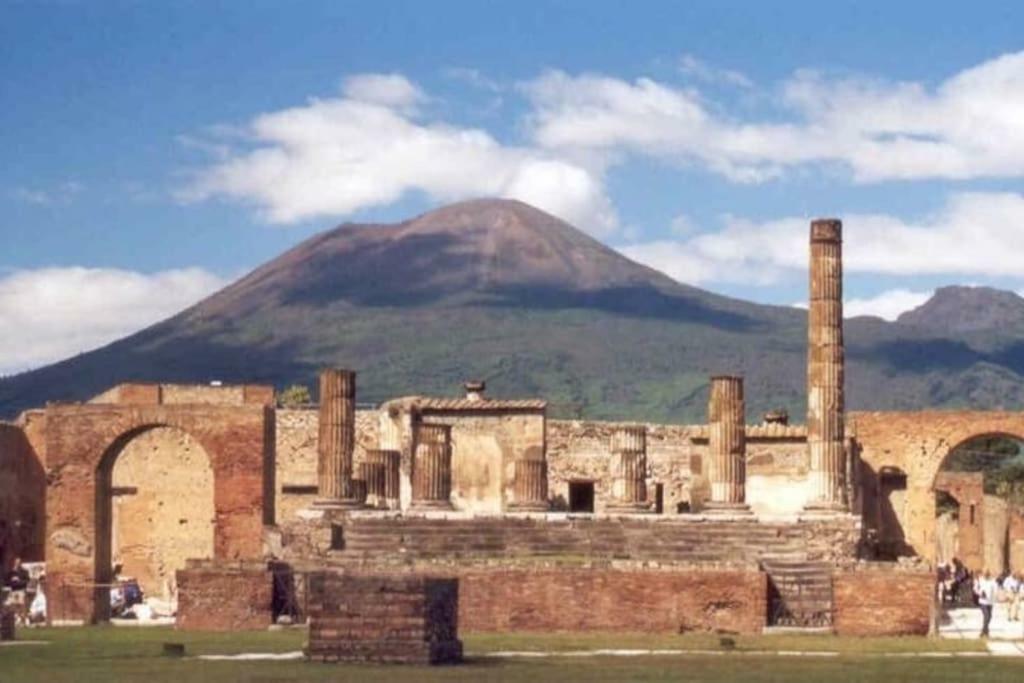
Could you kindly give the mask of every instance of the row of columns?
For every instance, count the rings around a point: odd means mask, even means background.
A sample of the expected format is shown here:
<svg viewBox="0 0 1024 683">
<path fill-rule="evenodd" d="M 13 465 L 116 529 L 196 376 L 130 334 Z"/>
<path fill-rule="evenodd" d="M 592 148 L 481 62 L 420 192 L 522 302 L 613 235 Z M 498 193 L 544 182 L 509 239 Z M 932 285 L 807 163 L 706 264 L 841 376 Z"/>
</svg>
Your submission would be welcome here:
<svg viewBox="0 0 1024 683">
<path fill-rule="evenodd" d="M 844 414 L 844 359 L 842 291 L 842 223 L 834 219 L 818 219 L 811 222 L 808 333 L 807 432 L 812 498 L 808 510 L 839 511 L 846 510 L 846 464 Z M 380 508 L 397 505 L 400 458 L 398 450 L 371 451 L 362 467 L 362 481 L 353 477 L 353 457 L 355 438 L 355 372 L 329 368 L 320 374 L 320 418 L 318 471 L 319 505 L 351 508 L 367 503 Z M 743 380 L 735 376 L 714 376 L 712 380 L 708 408 L 711 499 L 707 506 L 709 511 L 734 514 L 750 512 L 745 500 L 746 426 Z M 449 508 L 452 483 L 451 427 L 445 425 L 416 423 L 413 430 L 412 506 L 426 509 Z M 648 508 L 646 486 L 646 432 L 644 426 L 624 426 L 613 431 L 610 444 L 613 500 L 609 509 L 641 513 Z M 523 457 L 515 462 L 514 510 L 543 510 L 548 508 L 547 462 L 542 457 Z"/>
</svg>

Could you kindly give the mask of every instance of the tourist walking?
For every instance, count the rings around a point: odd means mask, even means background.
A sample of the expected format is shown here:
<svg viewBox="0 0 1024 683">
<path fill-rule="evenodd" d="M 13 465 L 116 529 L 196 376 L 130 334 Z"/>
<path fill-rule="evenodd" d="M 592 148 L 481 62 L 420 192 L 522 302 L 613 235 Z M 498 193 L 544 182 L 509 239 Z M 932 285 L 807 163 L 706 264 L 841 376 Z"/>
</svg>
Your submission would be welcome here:
<svg viewBox="0 0 1024 683">
<path fill-rule="evenodd" d="M 1007 600 L 1009 604 L 1008 617 L 1009 621 L 1016 621 L 1020 620 L 1020 607 L 1022 595 L 1022 591 L 1024 591 L 1024 583 L 1019 572 L 1018 574 L 1010 574 L 1004 581 L 1003 588 L 1007 595 Z"/>
<path fill-rule="evenodd" d="M 983 622 L 980 637 L 986 638 L 989 637 L 989 628 L 992 616 L 993 605 L 996 597 L 997 585 L 990 572 L 987 570 L 975 581 L 974 588 L 974 592 L 977 598 L 977 601 L 982 613 Z"/>
</svg>

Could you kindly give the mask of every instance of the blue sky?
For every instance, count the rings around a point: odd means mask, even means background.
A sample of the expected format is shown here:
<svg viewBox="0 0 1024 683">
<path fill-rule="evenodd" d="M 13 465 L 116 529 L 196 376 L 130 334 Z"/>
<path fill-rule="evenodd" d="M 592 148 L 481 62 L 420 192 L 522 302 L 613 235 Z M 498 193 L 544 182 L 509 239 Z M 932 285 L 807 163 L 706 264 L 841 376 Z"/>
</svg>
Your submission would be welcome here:
<svg viewBox="0 0 1024 683">
<path fill-rule="evenodd" d="M 1019 264 L 1024 257 L 1024 5 L 1019 3 L 669 2 L 379 2 L 7 3 L 0 29 L 0 234 L 0 373 L 26 369 L 96 345 L 164 317 L 305 238 L 342 221 L 391 221 L 461 198 L 489 194 L 518 197 L 558 214 L 623 252 L 695 285 L 743 298 L 788 305 L 805 298 L 806 220 L 814 215 L 839 215 L 847 222 L 848 311 L 893 316 L 946 283 L 977 283 L 1024 290 Z M 39 341 L 24 351 L 25 333 Z"/>
</svg>

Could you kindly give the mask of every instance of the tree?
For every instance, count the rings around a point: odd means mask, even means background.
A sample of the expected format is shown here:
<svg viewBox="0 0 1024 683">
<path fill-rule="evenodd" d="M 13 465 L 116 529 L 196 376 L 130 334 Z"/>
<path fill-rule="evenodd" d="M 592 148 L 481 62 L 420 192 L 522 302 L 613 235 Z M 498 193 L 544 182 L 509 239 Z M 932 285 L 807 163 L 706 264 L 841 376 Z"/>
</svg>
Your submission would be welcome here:
<svg viewBox="0 0 1024 683">
<path fill-rule="evenodd" d="M 311 395 L 309 390 L 306 386 L 296 384 L 288 387 L 279 393 L 278 398 L 279 407 L 292 408 L 312 403 Z"/>
</svg>

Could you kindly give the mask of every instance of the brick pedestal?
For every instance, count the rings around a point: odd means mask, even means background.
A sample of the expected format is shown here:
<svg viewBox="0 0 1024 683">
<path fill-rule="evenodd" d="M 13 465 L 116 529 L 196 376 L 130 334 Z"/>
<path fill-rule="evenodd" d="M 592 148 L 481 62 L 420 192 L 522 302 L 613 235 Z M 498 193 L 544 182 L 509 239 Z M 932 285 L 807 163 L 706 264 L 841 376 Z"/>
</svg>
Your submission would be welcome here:
<svg viewBox="0 0 1024 683">
<path fill-rule="evenodd" d="M 310 659 L 327 662 L 386 662 L 416 664 L 458 663 L 462 657 L 462 645 L 458 638 L 458 580 L 415 576 L 348 576 L 336 573 L 320 572 L 309 576 L 309 639 L 305 652 Z"/>
</svg>

